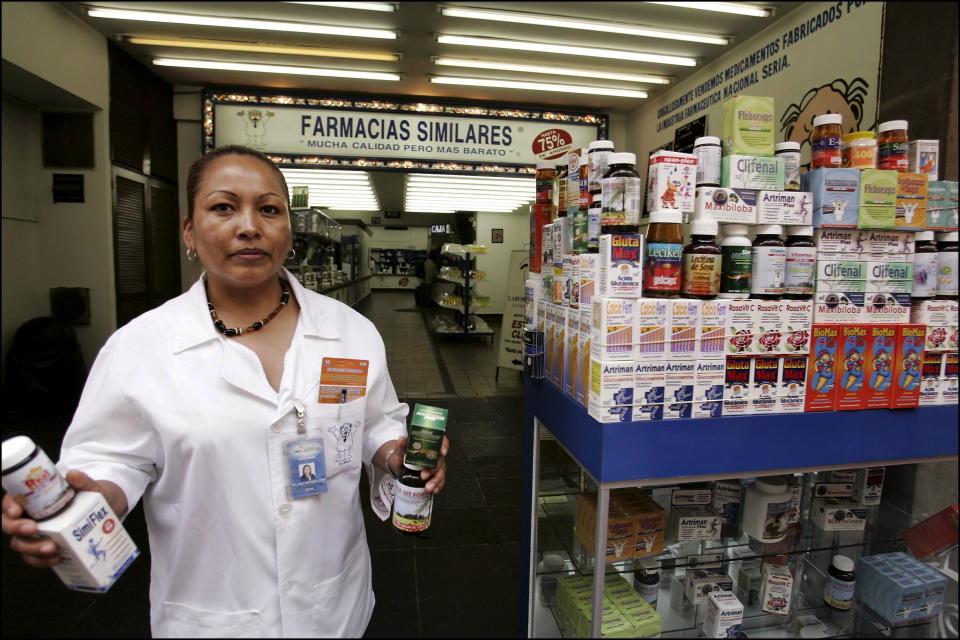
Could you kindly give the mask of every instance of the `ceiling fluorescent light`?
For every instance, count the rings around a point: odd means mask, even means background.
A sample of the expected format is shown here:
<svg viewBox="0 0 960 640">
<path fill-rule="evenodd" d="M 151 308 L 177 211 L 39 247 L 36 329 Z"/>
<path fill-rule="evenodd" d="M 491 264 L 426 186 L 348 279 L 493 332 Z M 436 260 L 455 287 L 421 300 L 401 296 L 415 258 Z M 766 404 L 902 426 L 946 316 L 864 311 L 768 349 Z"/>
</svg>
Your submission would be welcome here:
<svg viewBox="0 0 960 640">
<path fill-rule="evenodd" d="M 642 75 L 622 74 L 580 69 L 526 65 L 492 61 L 439 57 L 433 61 L 436 65 L 510 71 L 580 77 L 617 80 L 619 81 L 658 84 L 670 84 L 670 79 L 666 77 Z"/>
<path fill-rule="evenodd" d="M 612 23 L 589 21 L 538 14 L 494 11 L 459 7 L 443 7 L 440 12 L 446 16 L 544 26 L 622 34 L 643 37 L 659 38 L 719 45 L 726 45 L 730 42 L 728 37 L 668 31 L 664 31 L 619 23 Z"/>
<path fill-rule="evenodd" d="M 508 88 L 526 90 L 560 92 L 593 95 L 600 95 L 643 99 L 649 97 L 646 92 L 624 89 L 618 89 L 584 86 L 497 80 L 474 78 L 436 76 L 431 78 L 431 82 L 435 83 L 465 86 L 475 86 L 499 88 Z"/>
<path fill-rule="evenodd" d="M 88 8 L 87 12 L 90 17 L 205 26 L 265 30 L 331 35 L 392 39 L 396 39 L 397 33 L 391 30 L 360 28 L 297 22 L 286 22 L 267 20 L 258 20 L 197 15 L 97 8 Z"/>
<path fill-rule="evenodd" d="M 390 53 L 381 53 L 343 50 L 296 46 L 208 40 L 183 39 L 172 37 L 157 37 L 127 36 L 125 40 L 131 44 L 234 51 L 327 57 L 383 61 L 397 61 L 400 56 Z"/>
<path fill-rule="evenodd" d="M 388 12 L 393 12 L 395 9 L 393 5 L 388 3 L 370 2 L 324 2 L 318 1 L 314 2 L 306 1 L 289 1 L 286 3 L 342 8 Z"/>
<path fill-rule="evenodd" d="M 242 71 L 328 77 L 351 78 L 374 80 L 399 81 L 401 77 L 397 74 L 354 71 L 348 70 L 327 69 L 293 66 L 269 65 L 213 61 L 154 58 L 152 62 L 156 65 L 163 66 L 205 69 Z"/>
<path fill-rule="evenodd" d="M 317 177 L 323 178 L 328 177 L 346 180 L 368 181 L 369 177 L 368 173 L 348 170 L 312 169 L 292 169 L 282 168 L 281 171 L 284 175 L 290 176 Z"/>
<path fill-rule="evenodd" d="M 595 57 L 684 66 L 697 66 L 695 58 L 643 53 L 639 52 L 593 48 L 522 41 L 447 35 L 438 35 L 438 42 L 442 44 L 448 44 L 549 53 Z"/>
<path fill-rule="evenodd" d="M 773 11 L 769 9 L 752 5 L 738 3 L 716 2 L 675 2 L 664 1 L 660 2 L 649 2 L 652 4 L 657 4 L 685 8 L 696 9 L 750 16 L 757 17 L 768 17 L 772 15 Z"/>
</svg>

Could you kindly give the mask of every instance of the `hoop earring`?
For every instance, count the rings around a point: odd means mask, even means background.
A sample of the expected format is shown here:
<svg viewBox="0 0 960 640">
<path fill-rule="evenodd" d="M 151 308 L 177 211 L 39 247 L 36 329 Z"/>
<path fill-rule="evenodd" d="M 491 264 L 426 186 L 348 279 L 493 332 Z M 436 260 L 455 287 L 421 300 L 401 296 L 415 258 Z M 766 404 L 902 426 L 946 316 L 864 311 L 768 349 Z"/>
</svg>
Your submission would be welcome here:
<svg viewBox="0 0 960 640">
<path fill-rule="evenodd" d="M 292 247 L 287 255 L 287 260 L 292 260 L 296 257 L 296 253 L 294 249 Z"/>
<path fill-rule="evenodd" d="M 192 248 L 187 248 L 186 253 L 186 257 L 188 261 L 193 262 L 197 260 L 197 255 L 196 251 Z"/>
</svg>

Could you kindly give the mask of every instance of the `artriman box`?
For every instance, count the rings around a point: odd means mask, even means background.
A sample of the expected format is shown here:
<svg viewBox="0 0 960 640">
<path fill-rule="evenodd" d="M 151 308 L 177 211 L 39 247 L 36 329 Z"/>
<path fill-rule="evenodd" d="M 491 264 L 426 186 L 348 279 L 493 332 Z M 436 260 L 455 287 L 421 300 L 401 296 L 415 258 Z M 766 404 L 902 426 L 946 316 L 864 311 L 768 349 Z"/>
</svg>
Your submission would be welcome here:
<svg viewBox="0 0 960 640">
<path fill-rule="evenodd" d="M 812 221 L 813 202 L 811 193 L 800 191 L 760 191 L 757 201 L 757 224 L 799 225 L 810 226 Z"/>
<path fill-rule="evenodd" d="M 667 358 L 673 360 L 697 360 L 698 335 L 700 326 L 699 315 L 702 301 L 690 299 L 679 298 L 669 300 L 668 308 L 670 325 Z"/>
<path fill-rule="evenodd" d="M 631 406 L 637 403 L 634 398 L 635 378 L 635 364 L 631 361 L 603 361 L 591 359 L 590 366 L 591 370 L 590 383 L 589 404 L 597 407 L 620 406 Z"/>
<path fill-rule="evenodd" d="M 752 379 L 750 392 L 751 408 L 751 414 L 771 414 L 777 412 L 779 391 L 778 386 L 780 378 L 780 358 L 776 356 L 760 356 L 753 359 L 752 368 Z"/>
<path fill-rule="evenodd" d="M 830 411 L 835 409 L 836 392 L 838 385 L 837 361 L 841 339 L 839 326 L 833 325 L 814 324 L 811 331 L 811 350 L 808 361 L 807 382 L 804 411 Z"/>
<path fill-rule="evenodd" d="M 925 326 L 917 324 L 896 324 L 897 334 L 893 388 L 891 403 L 891 408 L 902 408 L 915 407 L 919 405 L 921 372 L 924 348 Z"/>
<path fill-rule="evenodd" d="M 637 361 L 634 365 L 634 394 L 636 404 L 647 405 L 653 405 L 662 404 L 665 399 L 666 373 L 667 363 L 662 361 Z"/>
<path fill-rule="evenodd" d="M 925 352 L 921 370 L 921 385 L 919 402 L 919 406 L 934 406 L 938 405 L 941 391 L 940 379 L 944 354 L 940 353 L 933 353 Z"/>
<path fill-rule="evenodd" d="M 866 360 L 863 408 L 890 408 L 893 377 L 893 364 L 897 335 L 895 325 L 865 325 L 867 342 L 864 354 Z"/>
<path fill-rule="evenodd" d="M 635 311 L 634 329 L 635 341 L 634 355 L 639 360 L 663 360 L 667 349 L 668 340 L 669 320 L 669 300 L 658 298 L 640 298 L 634 307 Z"/>
<path fill-rule="evenodd" d="M 861 390 L 865 385 L 865 354 L 867 342 L 867 329 L 865 325 L 855 324 L 840 326 L 840 337 L 842 364 L 838 367 L 839 377 L 835 408 L 839 410 L 855 410 L 865 408 L 862 402 L 866 399 L 861 394 Z"/>
<path fill-rule="evenodd" d="M 696 361 L 666 361 L 664 393 L 664 419 L 673 418 L 692 418 L 692 407 L 695 379 Z"/>
<path fill-rule="evenodd" d="M 797 356 L 781 356 L 779 390 L 777 398 L 777 413 L 802 413 L 804 408 L 808 355 L 801 355 Z"/>
<path fill-rule="evenodd" d="M 723 415 L 749 415 L 753 412 L 750 400 L 750 390 L 752 367 L 752 358 L 746 357 L 728 357 L 726 361 L 724 391 Z"/>
<path fill-rule="evenodd" d="M 723 409 L 723 397 L 725 378 L 725 359 L 701 359 L 696 362 L 694 374 L 693 418 L 721 417 Z"/>
<path fill-rule="evenodd" d="M 839 168 L 821 168 L 802 174 L 801 178 L 802 190 L 811 193 L 813 198 L 813 226 L 819 228 L 857 228 L 858 218 L 860 174 L 859 169 Z"/>
<path fill-rule="evenodd" d="M 636 300 L 627 298 L 595 297 L 592 302 L 591 343 L 591 357 L 599 360 L 610 361 L 616 360 L 633 361 L 634 326 Z"/>
</svg>

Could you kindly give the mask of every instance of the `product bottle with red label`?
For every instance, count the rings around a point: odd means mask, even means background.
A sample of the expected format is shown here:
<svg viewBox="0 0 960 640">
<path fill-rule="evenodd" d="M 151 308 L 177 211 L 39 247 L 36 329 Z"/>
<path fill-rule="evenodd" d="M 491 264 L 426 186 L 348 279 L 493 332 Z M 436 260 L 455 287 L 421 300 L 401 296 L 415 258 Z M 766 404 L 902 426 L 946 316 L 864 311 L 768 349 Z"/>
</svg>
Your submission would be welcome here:
<svg viewBox="0 0 960 640">
<path fill-rule="evenodd" d="M 681 290 L 684 297 L 703 299 L 715 299 L 719 293 L 722 258 L 720 246 L 715 242 L 719 224 L 713 219 L 699 219 L 691 222 L 691 242 L 683 249 L 682 264 Z"/>
<path fill-rule="evenodd" d="M 908 153 L 908 137 L 907 132 L 908 122 L 904 120 L 895 120 L 878 124 L 878 152 L 879 160 L 878 165 L 880 170 L 893 170 L 907 173 L 909 164 Z"/>
<path fill-rule="evenodd" d="M 826 168 L 842 168 L 842 114 L 826 114 L 817 116 L 813 120 L 814 129 L 811 138 L 812 144 L 811 169 Z"/>
<path fill-rule="evenodd" d="M 683 249 L 682 224 L 682 215 L 680 211 L 655 211 L 650 214 L 650 223 L 647 229 L 644 248 L 644 274 L 643 291 L 645 296 L 667 298 L 679 297 L 682 283 L 682 257 Z"/>
</svg>

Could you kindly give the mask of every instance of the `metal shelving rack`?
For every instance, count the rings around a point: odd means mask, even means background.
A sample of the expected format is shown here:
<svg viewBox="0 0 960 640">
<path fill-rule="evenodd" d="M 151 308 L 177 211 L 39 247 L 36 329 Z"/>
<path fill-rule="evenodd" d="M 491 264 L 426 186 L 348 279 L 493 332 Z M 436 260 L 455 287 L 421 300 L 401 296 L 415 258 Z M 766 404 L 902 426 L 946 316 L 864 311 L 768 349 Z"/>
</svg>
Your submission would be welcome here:
<svg viewBox="0 0 960 640">
<path fill-rule="evenodd" d="M 442 255 L 453 258 L 457 260 L 460 273 L 460 279 L 453 279 L 442 277 L 438 279 L 455 284 L 460 292 L 464 304 L 455 306 L 446 304 L 440 299 L 434 300 L 442 309 L 451 309 L 459 314 L 459 329 L 455 331 L 445 331 L 439 326 L 439 322 L 435 322 L 433 328 L 435 335 L 447 337 L 460 337 L 467 338 L 475 336 L 492 337 L 494 333 L 484 320 L 471 313 L 471 308 L 476 308 L 473 304 L 472 273 L 475 267 L 475 258 L 474 253 L 484 253 L 486 249 L 475 246 L 448 243 L 443 245 Z"/>
</svg>

